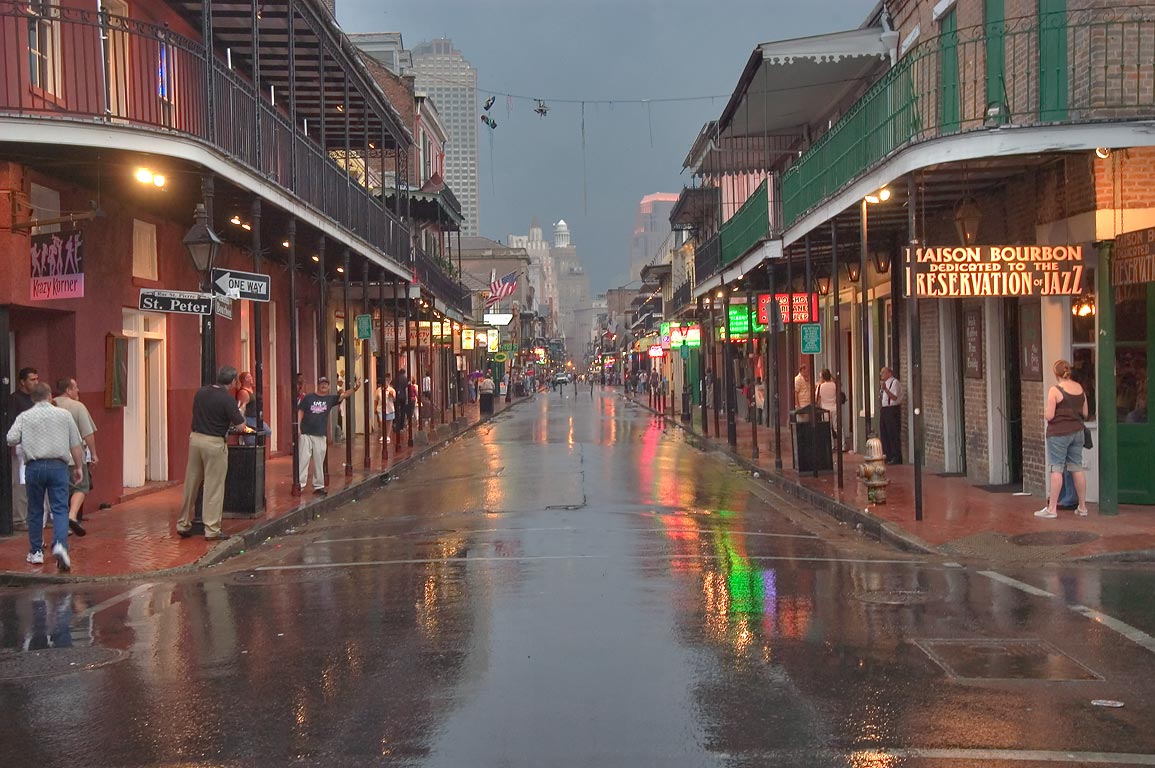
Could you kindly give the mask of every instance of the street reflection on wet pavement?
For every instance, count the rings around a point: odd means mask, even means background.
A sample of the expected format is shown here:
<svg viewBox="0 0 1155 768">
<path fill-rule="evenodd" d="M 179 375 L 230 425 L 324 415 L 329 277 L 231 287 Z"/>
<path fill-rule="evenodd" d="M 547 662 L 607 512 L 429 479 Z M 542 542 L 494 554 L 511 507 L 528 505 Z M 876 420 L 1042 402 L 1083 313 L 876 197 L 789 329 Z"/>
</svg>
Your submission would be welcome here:
<svg viewBox="0 0 1155 768">
<path fill-rule="evenodd" d="M 1143 647 L 1152 632 L 1154 574 L 1142 566 L 1039 568 L 1008 573 L 897 552 L 871 542 L 684 441 L 680 433 L 606 389 L 592 398 L 541 394 L 438 452 L 373 495 L 212 570 L 182 579 L 11 589 L 0 592 L 0 745 L 6 766 L 852 766 L 1155 765 L 1155 648 Z M 1121 700 L 1123 708 L 1092 705 L 1092 700 Z"/>
</svg>

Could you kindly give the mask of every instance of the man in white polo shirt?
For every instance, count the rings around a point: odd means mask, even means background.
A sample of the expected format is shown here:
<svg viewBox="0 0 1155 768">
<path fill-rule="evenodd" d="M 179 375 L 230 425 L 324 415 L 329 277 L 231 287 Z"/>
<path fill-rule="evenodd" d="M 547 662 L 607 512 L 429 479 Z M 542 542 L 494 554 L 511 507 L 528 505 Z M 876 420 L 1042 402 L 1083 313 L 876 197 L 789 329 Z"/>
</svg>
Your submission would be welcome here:
<svg viewBox="0 0 1155 768">
<path fill-rule="evenodd" d="M 73 417 L 66 411 L 51 404 L 51 389 L 46 383 L 36 383 L 30 391 L 33 406 L 18 416 L 7 434 L 7 441 L 10 446 L 20 445 L 25 458 L 30 550 L 26 560 L 32 564 L 43 564 L 44 500 L 47 495 L 53 519 L 53 553 L 60 571 L 70 571 L 71 563 L 67 547 L 68 529 L 68 495 L 69 481 L 79 483 L 83 477 L 82 466 L 84 462 L 83 442 Z"/>
</svg>

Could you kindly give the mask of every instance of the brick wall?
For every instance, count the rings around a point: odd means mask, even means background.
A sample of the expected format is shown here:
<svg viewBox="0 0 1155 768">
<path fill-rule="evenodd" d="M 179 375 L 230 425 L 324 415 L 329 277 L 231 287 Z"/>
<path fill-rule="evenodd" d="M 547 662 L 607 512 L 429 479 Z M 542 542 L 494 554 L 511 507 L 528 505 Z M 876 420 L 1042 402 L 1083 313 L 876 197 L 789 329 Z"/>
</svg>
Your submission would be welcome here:
<svg viewBox="0 0 1155 768">
<path fill-rule="evenodd" d="M 1021 402 L 1023 445 L 1023 469 L 1024 491 L 1046 495 L 1046 467 L 1045 430 L 1042 418 L 1045 394 L 1047 385 L 1040 381 L 1025 381 L 1021 382 Z"/>
</svg>

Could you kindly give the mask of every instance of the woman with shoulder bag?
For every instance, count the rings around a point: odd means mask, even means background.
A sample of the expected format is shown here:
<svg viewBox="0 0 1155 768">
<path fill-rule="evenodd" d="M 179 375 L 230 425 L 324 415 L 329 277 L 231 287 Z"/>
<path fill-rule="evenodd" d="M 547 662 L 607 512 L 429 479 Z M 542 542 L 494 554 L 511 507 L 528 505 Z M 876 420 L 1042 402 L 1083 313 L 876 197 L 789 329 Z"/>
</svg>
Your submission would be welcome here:
<svg viewBox="0 0 1155 768">
<path fill-rule="evenodd" d="M 1085 501 L 1086 481 L 1082 458 L 1082 453 L 1086 439 L 1084 423 L 1088 416 L 1088 407 L 1086 394 L 1082 386 L 1071 378 L 1072 368 L 1069 362 L 1060 359 L 1053 365 L 1057 383 L 1049 389 L 1045 405 L 1047 460 L 1049 471 L 1049 484 L 1048 505 L 1034 514 L 1038 517 L 1052 519 L 1057 517 L 1057 505 L 1062 487 L 1064 470 L 1072 473 L 1078 501 L 1076 515 L 1084 516 L 1088 514 Z"/>
</svg>

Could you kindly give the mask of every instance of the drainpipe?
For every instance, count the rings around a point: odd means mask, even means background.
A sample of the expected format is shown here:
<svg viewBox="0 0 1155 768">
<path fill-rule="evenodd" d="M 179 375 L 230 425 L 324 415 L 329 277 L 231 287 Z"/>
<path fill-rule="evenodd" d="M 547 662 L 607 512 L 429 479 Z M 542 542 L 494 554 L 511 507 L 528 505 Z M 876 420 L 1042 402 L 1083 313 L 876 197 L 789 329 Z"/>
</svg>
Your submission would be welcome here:
<svg viewBox="0 0 1155 768">
<path fill-rule="evenodd" d="M 896 66 L 898 58 L 899 32 L 892 27 L 889 14 L 884 7 L 881 16 L 881 20 L 884 30 L 880 35 L 880 40 L 886 48 L 888 52 L 891 66 Z"/>
</svg>

